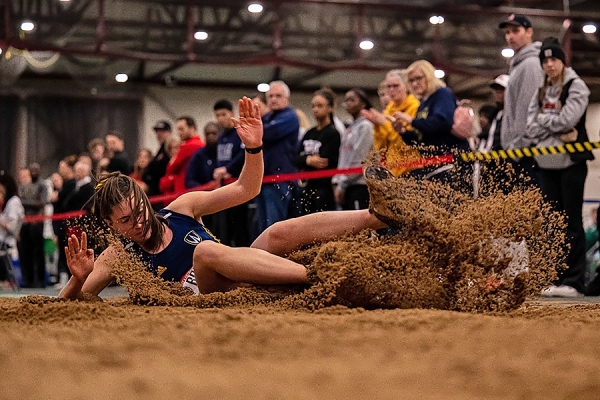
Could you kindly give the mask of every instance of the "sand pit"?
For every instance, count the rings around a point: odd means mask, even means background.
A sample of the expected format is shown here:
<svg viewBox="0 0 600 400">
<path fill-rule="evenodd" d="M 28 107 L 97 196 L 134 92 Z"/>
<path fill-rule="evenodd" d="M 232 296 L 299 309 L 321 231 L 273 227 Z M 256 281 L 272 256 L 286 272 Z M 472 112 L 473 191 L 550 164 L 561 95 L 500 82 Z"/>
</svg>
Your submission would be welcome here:
<svg viewBox="0 0 600 400">
<path fill-rule="evenodd" d="M 110 398 L 133 399 L 196 398 L 326 399 L 331 398 L 363 399 L 367 398 L 514 399 L 596 399 L 600 388 L 600 349 L 596 345 L 600 322 L 600 307 L 596 305 L 564 307 L 549 303 L 528 303 L 512 313 L 487 315 L 436 310 L 374 310 L 350 309 L 338 306 L 317 311 L 280 310 L 262 306 L 211 309 L 135 306 L 124 300 L 112 300 L 96 303 L 72 302 L 49 303 L 14 299 L 0 299 L 0 357 L 3 375 L 0 385 L 0 398 L 89 399 Z"/>
<path fill-rule="evenodd" d="M 195 296 L 178 285 L 155 278 L 124 251 L 112 267 L 115 278 L 130 294 L 123 299 L 72 301 L 36 296 L 19 299 L 0 299 L 0 361 L 3 373 L 0 398 L 96 399 L 101 398 L 299 398 L 387 398 L 500 399 L 597 398 L 600 384 L 596 339 L 600 326 L 600 306 L 595 304 L 564 306 L 534 302 L 538 293 L 554 279 L 564 257 L 563 220 L 544 203 L 538 191 L 516 186 L 510 194 L 484 189 L 478 200 L 444 185 L 406 180 L 369 182 L 376 211 L 400 227 L 392 232 L 365 231 L 357 235 L 314 244 L 289 256 L 307 266 L 312 285 L 281 288 L 242 287 L 229 292 Z M 514 245 L 520 251 L 504 251 Z"/>
</svg>

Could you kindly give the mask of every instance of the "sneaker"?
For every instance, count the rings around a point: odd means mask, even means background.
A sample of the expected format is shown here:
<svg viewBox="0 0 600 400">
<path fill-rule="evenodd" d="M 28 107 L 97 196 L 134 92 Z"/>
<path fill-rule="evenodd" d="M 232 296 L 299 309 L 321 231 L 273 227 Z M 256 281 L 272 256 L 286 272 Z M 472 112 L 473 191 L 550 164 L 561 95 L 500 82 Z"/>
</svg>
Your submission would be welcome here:
<svg viewBox="0 0 600 400">
<path fill-rule="evenodd" d="M 566 285 L 562 285 L 558 286 L 553 285 L 541 291 L 543 292 L 540 294 L 544 297 L 549 297 L 570 298 L 583 297 L 584 295 L 574 288 Z"/>
<path fill-rule="evenodd" d="M 388 170 L 383 167 L 372 166 L 368 166 L 365 170 L 364 174 L 367 179 L 379 180 L 379 181 L 387 179 L 394 179 L 394 177 L 392 173 Z"/>
</svg>

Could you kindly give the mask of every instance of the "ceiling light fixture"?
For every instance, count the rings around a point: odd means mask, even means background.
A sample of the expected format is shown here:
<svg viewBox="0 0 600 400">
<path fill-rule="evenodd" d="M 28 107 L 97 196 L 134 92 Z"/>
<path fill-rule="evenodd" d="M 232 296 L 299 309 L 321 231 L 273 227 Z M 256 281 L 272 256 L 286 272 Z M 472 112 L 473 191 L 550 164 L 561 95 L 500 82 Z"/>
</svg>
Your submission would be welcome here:
<svg viewBox="0 0 600 400">
<path fill-rule="evenodd" d="M 429 20 L 430 23 L 434 25 L 442 24 L 445 21 L 443 16 L 431 16 Z"/>
<path fill-rule="evenodd" d="M 510 58 L 514 56 L 514 50 L 510 48 L 505 48 L 501 51 L 501 55 L 506 58 Z"/>
<path fill-rule="evenodd" d="M 124 83 L 125 82 L 128 80 L 128 75 L 124 73 L 119 73 L 115 76 L 115 80 L 120 83 Z"/>
<path fill-rule="evenodd" d="M 374 48 L 374 44 L 371 40 L 365 39 L 367 40 L 362 40 L 359 45 L 360 48 L 364 50 L 370 50 Z"/>
<path fill-rule="evenodd" d="M 440 69 L 436 69 L 434 72 L 435 77 L 439 79 L 441 79 L 445 77 L 445 73 L 444 71 Z"/>
<path fill-rule="evenodd" d="M 263 10 L 263 6 L 259 3 L 253 3 L 248 5 L 248 11 L 251 13 L 261 13 Z"/>
<path fill-rule="evenodd" d="M 208 33 L 204 31 L 198 31 L 194 33 L 194 38 L 201 41 L 206 40 L 208 37 Z"/>
<path fill-rule="evenodd" d="M 24 31 L 28 32 L 34 30 L 35 26 L 33 22 L 29 21 L 23 21 L 20 27 L 22 31 Z"/>
<path fill-rule="evenodd" d="M 591 34 L 596 32 L 597 28 L 596 25 L 590 23 L 583 26 L 582 31 L 585 33 Z"/>
<path fill-rule="evenodd" d="M 270 86 L 268 83 L 261 83 L 257 85 L 257 90 L 260 92 L 265 93 L 269 90 Z"/>
</svg>

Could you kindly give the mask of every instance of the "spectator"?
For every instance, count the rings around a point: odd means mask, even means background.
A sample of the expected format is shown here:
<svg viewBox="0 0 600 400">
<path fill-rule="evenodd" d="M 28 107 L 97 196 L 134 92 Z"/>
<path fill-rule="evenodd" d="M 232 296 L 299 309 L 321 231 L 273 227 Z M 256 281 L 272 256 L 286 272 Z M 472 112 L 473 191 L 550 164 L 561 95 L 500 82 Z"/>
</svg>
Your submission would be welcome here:
<svg viewBox="0 0 600 400">
<path fill-rule="evenodd" d="M 165 143 L 165 149 L 166 153 L 170 159 L 169 164 L 174 161 L 177 154 L 181 146 L 181 140 L 178 135 L 173 135 L 167 139 Z M 159 185 L 159 190 L 163 193 L 173 193 L 174 191 L 175 174 L 166 173 L 160 180 Z"/>
<path fill-rule="evenodd" d="M 55 189 L 51 196 L 51 201 L 53 205 L 54 213 L 60 213 L 64 212 L 64 200 L 75 187 L 74 166 L 78 159 L 77 155 L 70 155 L 59 161 L 58 170 L 58 174 L 62 180 L 62 184 L 60 188 L 58 188 L 54 185 Z M 66 242 L 64 244 L 66 247 Z"/>
<path fill-rule="evenodd" d="M 160 147 L 157 153 L 149 164 L 143 177 L 144 182 L 148 185 L 148 195 L 152 196 L 160 194 L 159 184 L 160 180 L 166 173 L 166 169 L 169 162 L 170 158 L 165 149 L 165 143 L 172 134 L 171 124 L 166 121 L 158 121 L 153 128 L 160 146 Z"/>
<path fill-rule="evenodd" d="M 0 257 L 0 281 L 5 281 L 11 279 L 18 281 L 18 277 L 11 277 L 9 272 L 12 272 L 12 260 L 17 249 L 17 243 L 24 216 L 24 209 L 18 194 L 17 185 L 13 177 L 8 174 L 3 170 L 0 170 L 0 249 L 4 251 L 5 255 Z"/>
<path fill-rule="evenodd" d="M 409 143 L 428 146 L 433 154 L 445 153 L 452 148 L 469 149 L 468 141 L 452 134 L 452 127 L 454 120 L 454 112 L 457 106 L 456 96 L 434 73 L 435 69 L 432 64 L 425 60 L 418 60 L 409 66 L 407 70 L 412 92 L 419 98 L 420 104 L 415 118 L 404 112 L 396 112 L 393 116 L 395 117 L 394 128 L 403 134 L 403 138 Z M 423 168 L 415 172 L 416 175 L 441 180 L 447 179 L 447 173 L 450 169 L 448 165 L 439 168 L 436 166 Z M 407 129 L 411 124 L 412 130 Z"/>
<path fill-rule="evenodd" d="M 186 176 L 186 188 L 194 188 L 198 186 L 206 184 L 214 180 L 213 173 L 217 163 L 217 147 L 220 128 L 218 124 L 214 122 L 208 122 L 204 128 L 204 134 L 206 141 L 205 147 L 198 149 L 191 157 L 187 167 Z"/>
<path fill-rule="evenodd" d="M 263 140 L 264 172 L 265 176 L 280 174 L 292 173 L 297 171 L 294 162 L 298 143 L 299 121 L 295 112 L 289 105 L 290 91 L 288 86 L 282 81 L 275 81 L 270 83 L 270 87 L 267 93 L 267 105 L 271 111 L 263 116 L 264 135 Z M 276 222 L 286 219 L 288 215 L 288 209 L 292 194 L 292 185 L 288 182 L 263 184 L 259 195 L 255 198 L 256 208 L 256 236 Z"/>
<path fill-rule="evenodd" d="M 500 139 L 502 123 L 502 119 L 504 111 L 504 100 L 505 90 L 509 81 L 509 76 L 505 74 L 497 76 L 491 83 L 490 88 L 492 89 L 493 97 L 495 105 L 488 109 L 487 114 L 488 114 L 487 118 L 489 122 L 487 126 L 482 126 L 482 130 L 479 136 L 480 142 L 479 151 L 501 150 L 501 146 Z"/>
<path fill-rule="evenodd" d="M 71 194 L 75 190 L 76 184 L 74 166 L 78 161 L 77 155 L 70 155 L 61 160 L 58 167 L 59 173 L 63 181 L 62 188 L 54 193 L 51 199 L 54 211 L 54 213 L 62 213 L 69 211 L 67 207 L 66 201 Z M 52 223 L 58 250 L 57 271 L 58 275 L 65 274 L 68 278 L 68 271 L 64 249 L 67 245 L 66 226 L 66 220 L 55 220 Z M 91 172 L 91 161 L 86 168 Z"/>
<path fill-rule="evenodd" d="M 409 94 L 409 91 L 406 85 L 406 72 L 399 70 L 390 70 L 386 76 L 386 89 L 391 100 L 388 104 L 383 113 L 372 108 L 361 112 L 364 116 L 375 125 L 374 132 L 374 149 L 378 151 L 386 150 L 386 156 L 391 159 L 396 160 L 406 147 L 400 131 L 394 127 L 392 123 L 395 119 L 394 114 L 398 112 L 404 113 L 412 118 L 416 116 L 417 110 L 419 107 L 419 101 L 413 94 Z M 391 167 L 392 173 L 399 175 L 400 171 Z M 412 128 L 404 124 L 402 127 L 403 131 Z"/>
<path fill-rule="evenodd" d="M 267 107 L 267 102 L 265 94 L 261 92 L 259 92 L 254 94 L 249 97 L 252 101 L 253 104 L 257 104 L 259 107 L 259 109 L 261 117 L 265 115 L 270 111 L 268 105 Z"/>
<path fill-rule="evenodd" d="M 106 134 L 105 138 L 110 155 L 108 162 L 104 161 L 99 162 L 103 166 L 107 172 L 113 172 L 118 171 L 128 176 L 133 170 L 132 164 L 124 148 L 124 137 L 121 132 L 114 130 Z"/>
<path fill-rule="evenodd" d="M 296 108 L 295 111 L 299 121 L 300 126 L 298 135 L 298 139 L 300 142 L 308 130 L 309 129 L 311 128 L 311 124 L 309 120 L 307 115 L 301 110 Z"/>
<path fill-rule="evenodd" d="M 232 103 L 226 99 L 215 102 L 214 109 L 215 116 L 219 125 L 223 130 L 218 138 L 217 155 L 217 168 L 213 171 L 213 176 L 216 181 L 221 183 L 228 178 L 238 178 L 243 166 L 245 157 L 245 152 L 240 138 L 237 133 L 232 120 L 234 116 Z M 220 221 L 219 229 L 215 232 L 224 244 L 235 247 L 245 247 L 250 245 L 250 241 L 248 225 L 248 209 L 250 202 L 247 202 L 217 213 L 216 218 Z"/>
<path fill-rule="evenodd" d="M 363 89 L 353 88 L 346 93 L 343 104 L 345 109 L 353 118 L 353 122 L 344 132 L 341 136 L 341 143 L 339 153 L 338 168 L 342 169 L 359 167 L 373 148 L 374 136 L 373 132 L 374 128 L 373 124 L 360 114 L 362 110 L 371 109 L 372 105 Z M 369 208 L 369 195 L 365 180 L 362 174 L 354 175 L 337 175 L 332 178 L 336 203 L 345 210 Z"/>
<path fill-rule="evenodd" d="M 94 193 L 94 185 L 90 176 L 89 166 L 87 163 L 78 161 L 74 167 L 75 185 L 74 189 L 65 200 L 65 211 L 73 211 L 85 209 L 89 211 L 89 206 L 88 201 Z"/>
<path fill-rule="evenodd" d="M 106 171 L 106 166 L 108 165 L 109 155 L 105 140 L 101 138 L 92 138 L 87 145 L 87 149 L 92 162 L 92 175 L 96 177 Z"/>
<path fill-rule="evenodd" d="M 543 41 L 539 54 L 539 60 L 545 73 L 541 86 L 531 99 L 528 115 L 527 140 L 539 147 L 555 146 L 570 143 L 589 141 L 585 125 L 586 115 L 590 92 L 583 80 L 578 76 L 572 68 L 565 66 L 565 55 L 557 39 L 550 37 Z M 569 247 L 566 263 L 569 269 L 559 272 L 559 278 L 556 284 L 544 290 L 541 295 L 552 297 L 579 297 L 585 292 L 586 254 L 582 211 L 584 199 L 584 188 L 588 170 L 587 161 L 595 159 L 590 150 L 583 153 L 542 155 L 535 157 L 538 167 L 538 175 L 540 187 L 548 201 L 558 210 L 566 214 L 567 220 L 567 236 Z"/>
<path fill-rule="evenodd" d="M 146 148 L 141 148 L 138 153 L 134 165 L 133 171 L 130 175 L 142 188 L 145 193 L 148 193 L 148 185 L 145 183 L 144 178 L 148 166 L 153 157 L 152 151 Z"/>
<path fill-rule="evenodd" d="M 510 63 L 509 73 L 510 79 L 505 91 L 505 101 L 500 139 L 502 148 L 506 150 L 527 147 L 531 145 L 525 134 L 527 127 L 527 112 L 530 101 L 538 88 L 539 83 L 543 81 L 543 72 L 539 62 L 540 42 L 533 42 L 533 28 L 529 19 L 522 15 L 512 13 L 507 20 L 499 24 L 499 28 L 504 30 L 507 45 L 515 51 Z M 517 176 L 524 174 L 530 178 L 532 184 L 537 184 L 538 180 L 533 158 L 523 158 L 511 160 Z"/>
<path fill-rule="evenodd" d="M 386 80 L 384 80 L 379 84 L 378 89 L 378 95 L 380 103 L 381 109 L 384 110 L 386 109 L 388 105 L 391 101 L 392 100 L 387 89 L 387 85 Z"/>
<path fill-rule="evenodd" d="M 32 181 L 31 173 L 29 169 L 27 168 L 23 168 L 19 170 L 19 173 L 18 177 L 19 179 L 18 184 L 20 188 L 20 186 L 30 184 Z"/>
<path fill-rule="evenodd" d="M 301 171 L 312 171 L 337 168 L 340 145 L 340 135 L 336 129 L 333 122 L 334 94 L 329 88 L 316 91 L 312 99 L 311 106 L 317 125 L 307 132 L 301 142 L 297 159 L 297 165 Z M 305 182 L 300 198 L 300 215 L 304 215 L 322 211 L 335 210 L 335 201 L 331 177 L 310 179 Z"/>
<path fill-rule="evenodd" d="M 191 117 L 187 116 L 182 116 L 177 119 L 177 129 L 181 144 L 177 152 L 171 155 L 171 158 L 167 166 L 165 176 L 160 180 L 159 185 L 161 192 L 166 193 L 183 193 L 186 188 L 185 181 L 187 165 L 192 155 L 200 148 L 204 147 L 205 144 L 198 134 L 195 120 Z"/>
<path fill-rule="evenodd" d="M 23 277 L 23 287 L 30 288 L 34 287 L 43 289 L 46 285 L 46 274 L 44 249 L 43 222 L 25 222 L 22 226 L 20 234 L 19 251 L 19 255 Z M 45 206 L 48 200 L 48 196 L 46 184 L 40 179 L 40 167 L 38 163 L 32 163 L 29 167 L 31 182 L 23 184 L 19 186 L 19 193 L 25 212 L 25 216 L 43 216 Z"/>
</svg>

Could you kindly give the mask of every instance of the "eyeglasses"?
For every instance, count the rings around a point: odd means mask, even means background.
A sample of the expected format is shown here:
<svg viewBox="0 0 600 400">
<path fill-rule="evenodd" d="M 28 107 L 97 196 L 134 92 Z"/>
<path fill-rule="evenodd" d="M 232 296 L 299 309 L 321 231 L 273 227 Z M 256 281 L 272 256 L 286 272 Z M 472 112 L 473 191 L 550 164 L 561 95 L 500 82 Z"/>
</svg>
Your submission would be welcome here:
<svg viewBox="0 0 600 400">
<path fill-rule="evenodd" d="M 410 78 L 407 80 L 411 83 L 414 83 L 422 80 L 425 79 L 425 76 L 421 75 L 422 76 L 416 76 L 412 78 Z"/>
<path fill-rule="evenodd" d="M 389 89 L 396 89 L 400 87 L 402 85 L 398 84 L 390 84 L 386 85 L 386 88 Z"/>
</svg>

